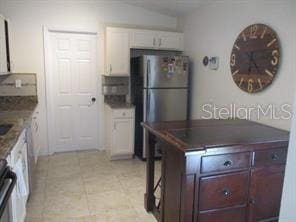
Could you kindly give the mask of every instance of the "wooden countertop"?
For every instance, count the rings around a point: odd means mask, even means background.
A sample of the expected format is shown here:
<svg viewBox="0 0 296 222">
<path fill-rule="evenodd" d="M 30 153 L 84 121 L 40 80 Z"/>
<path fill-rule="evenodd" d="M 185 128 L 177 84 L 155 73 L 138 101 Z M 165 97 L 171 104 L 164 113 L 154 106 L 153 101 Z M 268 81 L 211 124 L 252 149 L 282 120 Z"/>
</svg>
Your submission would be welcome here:
<svg viewBox="0 0 296 222">
<path fill-rule="evenodd" d="M 237 119 L 221 120 L 216 120 L 213 119 L 209 120 L 200 120 L 178 121 L 159 122 L 151 123 L 145 122 L 141 125 L 157 137 L 185 152 L 197 151 L 220 147 L 228 147 L 230 146 L 235 147 L 248 146 L 256 144 L 274 143 L 275 145 L 282 146 L 287 146 L 289 139 L 289 132 L 287 131 L 278 129 L 258 123 L 250 121 Z"/>
</svg>

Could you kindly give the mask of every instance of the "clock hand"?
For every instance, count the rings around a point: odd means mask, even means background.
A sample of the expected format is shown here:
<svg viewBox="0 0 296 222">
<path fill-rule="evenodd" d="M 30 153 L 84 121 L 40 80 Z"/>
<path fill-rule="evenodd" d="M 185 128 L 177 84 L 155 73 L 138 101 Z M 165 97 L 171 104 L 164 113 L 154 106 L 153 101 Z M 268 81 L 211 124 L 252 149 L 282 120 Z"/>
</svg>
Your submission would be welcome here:
<svg viewBox="0 0 296 222">
<path fill-rule="evenodd" d="M 255 67 L 258 73 L 260 73 L 260 71 L 258 65 L 257 65 L 255 60 L 254 59 L 253 55 L 255 54 L 253 52 L 251 59 L 251 60 Z"/>
<path fill-rule="evenodd" d="M 251 72 L 251 62 L 252 58 L 251 60 L 252 54 L 246 53 L 249 59 L 249 63 L 248 72 L 249 75 Z"/>
</svg>

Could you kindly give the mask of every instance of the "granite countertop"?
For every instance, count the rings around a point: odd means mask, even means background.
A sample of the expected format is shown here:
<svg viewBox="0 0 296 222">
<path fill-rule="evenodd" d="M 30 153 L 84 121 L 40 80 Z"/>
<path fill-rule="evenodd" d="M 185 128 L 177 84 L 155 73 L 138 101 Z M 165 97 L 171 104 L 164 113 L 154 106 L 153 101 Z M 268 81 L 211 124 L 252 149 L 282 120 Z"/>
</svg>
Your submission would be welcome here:
<svg viewBox="0 0 296 222">
<path fill-rule="evenodd" d="M 4 136 L 0 136 L 0 159 L 5 159 L 11 151 L 18 139 L 24 128 L 26 128 L 31 121 L 32 115 L 35 110 L 37 106 L 37 98 L 33 99 L 33 97 L 29 98 L 24 98 L 22 99 L 18 97 L 15 100 L 11 98 L 4 98 L 0 97 L 0 124 L 13 124 L 12 128 Z"/>
</svg>

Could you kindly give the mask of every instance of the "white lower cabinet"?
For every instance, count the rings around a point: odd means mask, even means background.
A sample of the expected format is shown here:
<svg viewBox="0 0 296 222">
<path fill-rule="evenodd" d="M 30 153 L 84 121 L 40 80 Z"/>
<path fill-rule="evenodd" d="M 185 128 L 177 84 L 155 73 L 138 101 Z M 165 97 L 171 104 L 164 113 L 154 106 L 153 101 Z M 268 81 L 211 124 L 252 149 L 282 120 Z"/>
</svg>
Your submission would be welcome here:
<svg viewBox="0 0 296 222">
<path fill-rule="evenodd" d="M 24 129 L 18 141 L 12 150 L 10 155 L 8 158 L 8 162 L 14 173 L 15 172 L 17 177 L 17 181 L 14 189 L 11 195 L 10 210 L 11 222 L 24 222 L 26 214 L 26 204 L 28 199 L 29 193 L 29 183 L 28 168 L 27 149 L 26 134 Z"/>
<path fill-rule="evenodd" d="M 36 164 L 37 164 L 39 153 L 40 155 L 40 150 L 41 148 L 39 138 L 40 138 L 39 133 L 39 111 L 35 111 L 32 117 L 31 128 L 32 146 L 33 150 L 33 155 L 35 163 Z"/>
<path fill-rule="evenodd" d="M 133 157 L 134 153 L 134 108 L 115 109 L 109 108 L 111 106 L 105 105 L 105 147 L 109 155 L 111 160 L 120 159 L 128 159 Z"/>
</svg>

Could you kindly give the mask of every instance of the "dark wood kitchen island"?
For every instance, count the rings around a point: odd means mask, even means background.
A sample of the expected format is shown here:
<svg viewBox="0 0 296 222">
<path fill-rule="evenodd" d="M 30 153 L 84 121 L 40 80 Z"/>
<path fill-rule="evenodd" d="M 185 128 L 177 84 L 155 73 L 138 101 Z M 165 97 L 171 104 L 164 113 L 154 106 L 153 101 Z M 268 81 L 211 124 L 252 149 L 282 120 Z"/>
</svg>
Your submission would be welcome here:
<svg viewBox="0 0 296 222">
<path fill-rule="evenodd" d="M 289 137 L 289 132 L 277 129 L 253 122 L 244 120 L 194 120 L 190 121 L 182 121 L 151 123 L 142 123 L 143 127 L 147 130 L 149 147 L 146 151 L 147 161 L 147 179 L 145 199 L 145 207 L 148 212 L 152 212 L 159 222 L 274 222 L 278 221 Z M 154 163 L 155 144 L 162 149 L 162 158 L 161 162 L 162 168 L 160 184 L 154 178 L 155 161 Z M 161 186 L 160 203 L 156 197 L 155 188 L 156 184 Z"/>
</svg>

